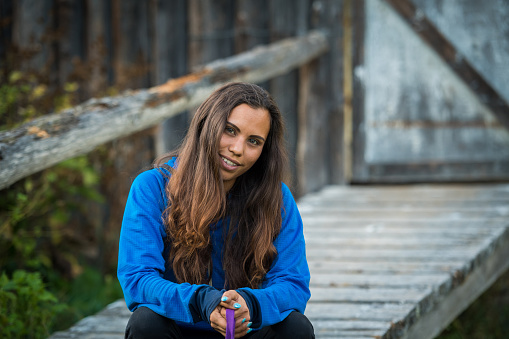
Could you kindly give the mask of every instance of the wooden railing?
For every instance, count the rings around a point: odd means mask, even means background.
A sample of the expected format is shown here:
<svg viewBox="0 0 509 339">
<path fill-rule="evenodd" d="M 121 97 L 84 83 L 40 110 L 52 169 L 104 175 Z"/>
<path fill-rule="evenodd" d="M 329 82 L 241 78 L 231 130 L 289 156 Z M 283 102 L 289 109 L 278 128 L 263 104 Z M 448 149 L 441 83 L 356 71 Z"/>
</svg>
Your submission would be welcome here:
<svg viewBox="0 0 509 339">
<path fill-rule="evenodd" d="M 144 90 L 128 91 L 118 96 L 93 99 L 61 113 L 48 115 L 32 121 L 12 130 L 0 133 L 0 189 L 4 189 L 20 179 L 70 158 L 89 152 L 99 145 L 144 129 L 157 124 L 163 120 L 196 106 L 202 101 L 215 89 L 225 83 L 233 81 L 260 82 L 276 77 L 302 65 L 328 51 L 327 33 L 320 31 L 313 31 L 304 36 L 282 40 L 273 44 L 256 48 L 250 51 L 210 63 L 195 72 L 180 78 L 172 79 L 163 85 Z"/>
</svg>

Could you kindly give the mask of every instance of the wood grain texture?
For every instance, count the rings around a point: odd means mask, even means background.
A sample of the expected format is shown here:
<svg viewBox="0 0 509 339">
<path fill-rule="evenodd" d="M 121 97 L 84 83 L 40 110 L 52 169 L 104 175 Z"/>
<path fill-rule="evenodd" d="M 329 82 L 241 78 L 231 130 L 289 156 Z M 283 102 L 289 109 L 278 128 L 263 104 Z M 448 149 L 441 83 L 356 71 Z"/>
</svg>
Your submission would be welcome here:
<svg viewBox="0 0 509 339">
<path fill-rule="evenodd" d="M 315 326 L 317 338 L 369 336 L 379 338 L 433 338 L 501 275 L 507 268 L 509 233 L 509 185 L 430 185 L 329 187 L 315 194 L 310 194 L 300 200 L 299 205 L 304 222 L 308 261 L 311 273 L 311 299 L 305 312 Z"/>
<path fill-rule="evenodd" d="M 17 180 L 69 158 L 89 152 L 99 145 L 157 124 L 163 120 L 195 106 L 203 100 L 215 89 L 226 82 L 235 81 L 260 82 L 284 73 L 307 62 L 328 50 L 327 40 L 323 32 L 314 31 L 303 37 L 287 39 L 228 58 L 214 61 L 196 72 L 182 78 L 174 79 L 163 85 L 146 90 L 128 91 L 119 96 L 88 100 L 83 104 L 61 113 L 42 117 L 13 130 L 0 133 L 0 189 L 5 188 Z"/>
<path fill-rule="evenodd" d="M 415 5 L 409 0 L 385 0 L 413 29 L 420 38 L 427 43 L 472 90 L 480 99 L 483 103 L 489 107 L 502 125 L 509 130 L 509 106 L 507 102 L 491 85 L 454 46 Z"/>
<path fill-rule="evenodd" d="M 328 53 L 304 65 L 299 69 L 299 87 L 298 120 L 299 132 L 297 146 L 296 163 L 298 170 L 298 194 L 305 194 L 318 190 L 327 184 L 344 182 L 344 177 L 342 164 L 343 150 L 343 113 L 342 52 L 341 48 L 343 36 L 342 26 L 334 23 L 342 23 L 343 7 L 343 1 L 321 1 L 312 3 L 310 13 L 310 26 L 314 28 L 332 27 L 329 31 L 328 37 L 330 49 Z"/>
<path fill-rule="evenodd" d="M 286 129 L 285 138 L 289 155 L 290 169 L 290 173 L 291 177 L 288 183 L 293 191 L 297 190 L 298 182 L 297 178 L 298 170 L 296 162 L 297 146 L 299 133 L 298 114 L 298 107 L 299 96 L 298 92 L 299 80 L 299 71 L 295 69 L 283 75 L 274 78 L 269 81 L 269 90 L 275 101 L 276 101 L 284 119 Z M 307 18 L 307 12 L 302 10 L 302 6 L 303 0 L 271 0 L 268 4 L 269 19 L 270 25 L 269 27 L 270 41 L 275 41 L 301 34 L 307 30 L 306 20 Z"/>
<path fill-rule="evenodd" d="M 505 18 L 509 8 L 506 4 L 492 4 L 480 7 L 476 1 L 467 0 L 462 6 L 426 1 L 411 1 L 374 0 L 365 2 L 365 7 L 355 4 L 355 21 L 361 28 L 353 27 L 354 33 L 358 31 L 359 39 L 354 38 L 354 114 L 354 155 L 353 183 L 391 183 L 473 181 L 502 181 L 509 179 L 509 132 L 504 126 L 508 113 L 507 78 L 504 73 L 509 47 Z M 469 70 L 476 69 L 477 77 Z"/>
</svg>

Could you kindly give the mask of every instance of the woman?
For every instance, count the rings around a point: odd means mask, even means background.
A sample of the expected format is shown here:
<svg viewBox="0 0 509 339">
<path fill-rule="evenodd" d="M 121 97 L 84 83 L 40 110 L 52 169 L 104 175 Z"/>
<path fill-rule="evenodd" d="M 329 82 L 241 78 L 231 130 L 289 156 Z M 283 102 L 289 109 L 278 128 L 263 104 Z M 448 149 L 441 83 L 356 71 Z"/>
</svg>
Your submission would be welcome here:
<svg viewBox="0 0 509 339">
<path fill-rule="evenodd" d="M 268 93 L 259 86 L 245 83 L 230 83 L 216 90 L 197 110 L 181 148 L 156 162 L 154 169 L 142 173 L 133 182 L 126 206 L 120 237 L 118 275 L 128 308 L 133 311 L 126 330 L 126 338 L 223 338 L 226 332 L 226 308 L 235 310 L 235 338 L 314 338 L 313 328 L 303 313 L 309 296 L 309 272 L 306 260 L 301 218 L 289 189 L 282 182 L 286 161 L 283 135 L 284 129 L 281 113 Z"/>
</svg>

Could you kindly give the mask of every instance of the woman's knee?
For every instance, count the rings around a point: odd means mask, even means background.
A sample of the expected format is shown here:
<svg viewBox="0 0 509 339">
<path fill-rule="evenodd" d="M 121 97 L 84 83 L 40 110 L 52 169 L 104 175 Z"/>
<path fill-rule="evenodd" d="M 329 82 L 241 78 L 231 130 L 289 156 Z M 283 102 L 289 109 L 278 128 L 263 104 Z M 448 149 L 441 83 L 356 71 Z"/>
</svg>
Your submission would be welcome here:
<svg viewBox="0 0 509 339">
<path fill-rule="evenodd" d="M 127 339 L 156 338 L 172 339 L 181 338 L 180 330 L 174 321 L 158 314 L 146 307 L 140 307 L 134 311 L 129 320 L 126 328 L 125 337 Z"/>
<path fill-rule="evenodd" d="M 307 317 L 299 312 L 293 311 L 279 324 L 273 325 L 273 329 L 276 333 L 276 338 L 303 339 L 315 338 L 314 329 L 311 323 Z"/>
</svg>

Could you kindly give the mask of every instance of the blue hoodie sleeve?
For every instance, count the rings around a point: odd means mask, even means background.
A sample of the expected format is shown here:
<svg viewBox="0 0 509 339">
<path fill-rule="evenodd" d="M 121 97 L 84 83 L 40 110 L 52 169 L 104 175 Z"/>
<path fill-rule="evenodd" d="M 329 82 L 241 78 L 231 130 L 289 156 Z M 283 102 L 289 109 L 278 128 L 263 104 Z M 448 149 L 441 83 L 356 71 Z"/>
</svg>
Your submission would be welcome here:
<svg viewBox="0 0 509 339">
<path fill-rule="evenodd" d="M 194 323 L 197 319 L 196 315 L 191 312 L 189 305 L 191 299 L 197 290 L 206 285 L 192 285 L 188 283 L 181 284 L 164 279 L 163 275 L 165 271 L 165 257 L 164 244 L 166 236 L 162 215 L 166 205 L 166 201 L 164 188 L 165 184 L 164 177 L 158 170 L 154 169 L 142 173 L 133 182 L 126 205 L 120 237 L 117 275 L 122 288 L 128 308 L 132 311 L 140 306 L 145 306 L 157 313 L 174 320 L 186 323 Z"/>
<path fill-rule="evenodd" d="M 240 288 L 250 292 L 256 299 L 260 306 L 259 314 L 261 321 L 259 328 L 274 324 L 284 320 L 293 310 L 304 314 L 306 304 L 310 297 L 309 283 L 310 275 L 305 252 L 305 243 L 303 233 L 303 226 L 299 211 L 291 193 L 287 186 L 282 184 L 284 209 L 281 231 L 274 243 L 277 250 L 277 256 L 268 272 L 260 289 Z"/>
</svg>

